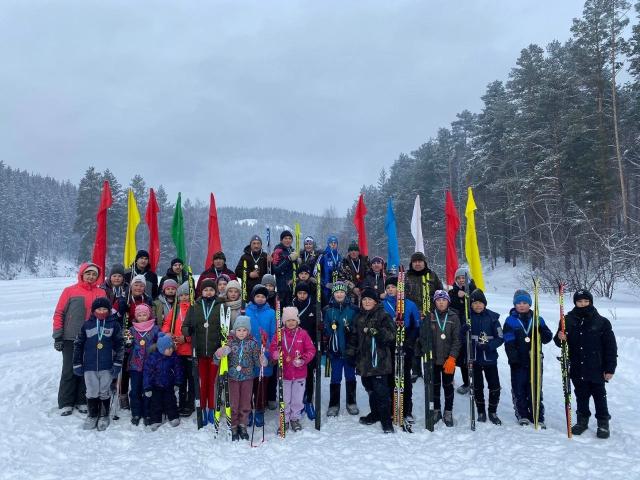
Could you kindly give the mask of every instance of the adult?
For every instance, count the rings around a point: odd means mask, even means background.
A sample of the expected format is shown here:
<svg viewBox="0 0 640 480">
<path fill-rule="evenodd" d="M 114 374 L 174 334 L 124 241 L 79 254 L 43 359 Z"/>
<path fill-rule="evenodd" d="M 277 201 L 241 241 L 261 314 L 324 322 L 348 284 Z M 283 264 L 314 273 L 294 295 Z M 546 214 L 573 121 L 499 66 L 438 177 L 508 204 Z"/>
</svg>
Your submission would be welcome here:
<svg viewBox="0 0 640 480">
<path fill-rule="evenodd" d="M 146 284 L 145 293 L 153 299 L 157 298 L 159 293 L 158 284 L 158 278 L 156 273 L 152 271 L 149 262 L 149 253 L 145 250 L 139 250 L 136 255 L 134 263 L 129 271 L 125 275 L 125 282 L 131 284 L 132 278 L 138 275 L 143 275 L 145 278 Z"/>
<path fill-rule="evenodd" d="M 242 300 L 248 302 L 248 296 L 256 285 L 259 284 L 262 278 L 268 271 L 268 264 L 269 256 L 262 248 L 263 244 L 260 236 L 254 235 L 250 240 L 249 244 L 245 247 L 243 255 L 241 256 L 235 269 L 235 274 L 238 279 L 244 279 L 246 276 L 246 286 L 244 290 L 246 298 Z"/>
<path fill-rule="evenodd" d="M 315 241 L 313 237 L 307 236 L 304 240 L 304 244 L 302 248 L 299 253 L 299 257 L 297 261 L 299 266 L 305 265 L 308 266 L 310 272 L 314 271 L 316 263 L 320 257 L 322 251 L 317 249 Z"/>
<path fill-rule="evenodd" d="M 99 288 L 98 282 L 101 272 L 97 265 L 88 262 L 80 265 L 76 283 L 64 289 L 57 303 L 53 317 L 53 331 L 54 347 L 57 351 L 62 352 L 63 360 L 62 369 L 58 393 L 58 405 L 62 416 L 71 415 L 75 406 L 81 413 L 87 413 L 84 378 L 73 374 L 73 361 L 74 341 L 85 321 L 89 318 L 93 301 L 97 298 L 106 296 L 105 290 Z"/>
<path fill-rule="evenodd" d="M 327 240 L 327 245 L 324 252 L 318 262 L 321 267 L 322 306 L 325 307 L 331 300 L 333 283 L 339 280 L 338 275 L 339 269 L 342 262 L 342 257 L 338 251 L 338 238 L 334 235 L 330 235 Z"/>
<path fill-rule="evenodd" d="M 340 278 L 347 283 L 351 291 L 352 298 L 355 305 L 359 305 L 361 291 L 363 287 L 366 275 L 369 269 L 369 264 L 368 257 L 360 254 L 358 243 L 354 241 L 348 247 L 347 257 L 343 259 L 340 270 Z"/>
<path fill-rule="evenodd" d="M 125 267 L 121 264 L 115 264 L 110 267 L 109 275 L 105 281 L 100 287 L 105 290 L 107 298 L 111 301 L 112 307 L 117 309 L 120 299 L 126 297 L 129 287 L 125 280 Z"/>
<path fill-rule="evenodd" d="M 299 255 L 292 246 L 293 238 L 292 233 L 285 229 L 280 236 L 280 243 L 274 249 L 272 257 L 273 258 L 272 269 L 276 278 L 278 294 L 281 302 L 282 307 L 291 305 L 292 301 L 292 287 L 294 271 L 293 266 L 299 257 Z"/>
<path fill-rule="evenodd" d="M 217 251 L 212 258 L 212 265 L 207 269 L 202 272 L 198 279 L 196 287 L 196 296 L 197 298 L 201 297 L 203 287 L 202 286 L 204 280 L 209 279 L 214 280 L 214 285 L 219 276 L 223 274 L 227 275 L 232 280 L 237 278 L 235 273 L 226 266 L 226 255 L 221 251 Z"/>
<path fill-rule="evenodd" d="M 189 277 L 188 273 L 184 268 L 184 263 L 182 259 L 178 257 L 171 260 L 170 265 L 165 274 L 160 281 L 159 288 L 159 292 L 162 292 L 164 283 L 166 280 L 171 279 L 175 281 L 178 286 L 182 285 L 183 283 L 188 281 Z"/>
</svg>

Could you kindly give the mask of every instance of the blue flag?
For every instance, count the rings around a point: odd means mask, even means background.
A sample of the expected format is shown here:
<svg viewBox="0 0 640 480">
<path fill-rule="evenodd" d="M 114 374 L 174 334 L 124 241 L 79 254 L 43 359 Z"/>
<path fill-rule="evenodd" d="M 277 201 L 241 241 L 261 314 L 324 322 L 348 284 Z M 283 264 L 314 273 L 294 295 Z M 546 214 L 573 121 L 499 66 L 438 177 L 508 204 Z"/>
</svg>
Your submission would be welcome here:
<svg viewBox="0 0 640 480">
<path fill-rule="evenodd" d="M 388 240 L 388 248 L 387 261 L 389 270 L 397 272 L 400 262 L 399 246 L 398 243 L 396 221 L 393 209 L 393 204 L 391 199 L 389 199 L 385 223 L 385 229 Z"/>
</svg>

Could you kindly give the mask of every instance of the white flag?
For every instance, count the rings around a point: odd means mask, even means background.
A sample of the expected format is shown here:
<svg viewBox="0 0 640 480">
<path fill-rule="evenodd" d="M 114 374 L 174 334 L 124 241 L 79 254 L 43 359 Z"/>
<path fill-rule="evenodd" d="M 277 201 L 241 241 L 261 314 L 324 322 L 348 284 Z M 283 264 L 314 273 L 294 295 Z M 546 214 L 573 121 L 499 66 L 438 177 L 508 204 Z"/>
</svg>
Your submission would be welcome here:
<svg viewBox="0 0 640 480">
<path fill-rule="evenodd" d="M 424 243 L 422 231 L 421 216 L 420 200 L 420 196 L 418 194 L 415 200 L 411 223 L 411 232 L 413 237 L 415 241 L 415 252 L 419 252 L 424 253 Z"/>
</svg>

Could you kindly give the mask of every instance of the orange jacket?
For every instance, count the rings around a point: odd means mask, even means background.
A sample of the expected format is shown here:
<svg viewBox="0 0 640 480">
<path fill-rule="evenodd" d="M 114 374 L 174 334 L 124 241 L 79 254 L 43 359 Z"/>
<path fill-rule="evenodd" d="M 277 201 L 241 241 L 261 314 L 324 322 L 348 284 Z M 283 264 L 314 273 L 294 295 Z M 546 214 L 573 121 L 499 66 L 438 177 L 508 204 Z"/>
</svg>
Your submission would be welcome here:
<svg viewBox="0 0 640 480">
<path fill-rule="evenodd" d="M 181 336 L 182 326 L 187 313 L 190 307 L 190 302 L 180 302 L 180 309 L 177 315 L 173 329 L 171 327 L 173 316 L 173 306 L 166 315 L 162 326 L 161 331 L 165 333 L 169 333 L 175 336 Z M 176 351 L 178 355 L 188 356 L 192 355 L 191 337 L 185 337 L 185 343 L 176 346 Z"/>
</svg>

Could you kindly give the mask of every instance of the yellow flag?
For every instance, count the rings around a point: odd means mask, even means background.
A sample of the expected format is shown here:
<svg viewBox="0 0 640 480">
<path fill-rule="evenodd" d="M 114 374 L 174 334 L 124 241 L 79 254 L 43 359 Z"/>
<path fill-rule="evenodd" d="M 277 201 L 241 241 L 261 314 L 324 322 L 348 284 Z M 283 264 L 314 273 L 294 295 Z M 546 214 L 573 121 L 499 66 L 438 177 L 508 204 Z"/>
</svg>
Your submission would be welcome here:
<svg viewBox="0 0 640 480">
<path fill-rule="evenodd" d="M 294 229 L 295 241 L 295 248 L 297 252 L 300 248 L 301 228 L 299 223 L 295 223 Z"/>
<path fill-rule="evenodd" d="M 134 263 L 137 252 L 136 239 L 136 231 L 137 227 L 140 222 L 140 216 L 132 189 L 129 189 L 128 197 L 127 220 L 127 227 L 124 252 L 124 265 L 126 268 Z"/>
<path fill-rule="evenodd" d="M 482 271 L 482 266 L 480 258 L 475 223 L 475 211 L 477 208 L 474 199 L 471 187 L 468 187 L 468 199 L 466 207 L 465 214 L 467 220 L 466 225 L 465 250 L 467 262 L 469 266 L 471 278 L 473 279 L 477 287 L 484 291 L 485 288 Z"/>
</svg>

